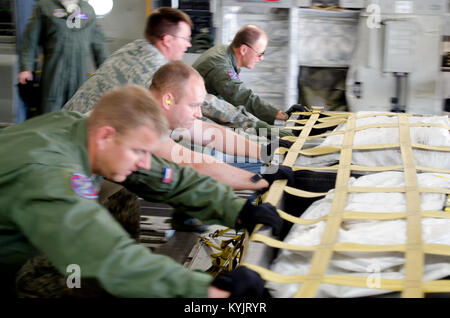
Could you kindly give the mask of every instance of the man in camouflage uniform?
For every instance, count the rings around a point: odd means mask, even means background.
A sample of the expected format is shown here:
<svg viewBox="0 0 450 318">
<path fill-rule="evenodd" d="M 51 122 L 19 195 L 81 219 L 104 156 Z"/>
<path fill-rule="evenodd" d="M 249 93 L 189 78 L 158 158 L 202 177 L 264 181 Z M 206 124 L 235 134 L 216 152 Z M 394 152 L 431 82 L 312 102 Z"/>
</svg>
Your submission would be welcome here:
<svg viewBox="0 0 450 318">
<path fill-rule="evenodd" d="M 62 109 L 85 113 L 91 110 L 93 106 L 102 94 L 115 87 L 127 84 L 135 84 L 148 88 L 157 69 L 169 61 L 181 60 L 184 54 L 191 45 L 190 41 L 192 22 L 189 16 L 177 9 L 163 7 L 156 10 L 149 16 L 146 28 L 146 39 L 140 39 L 126 45 L 111 55 L 95 73 L 76 93 Z M 273 127 L 251 115 L 242 109 L 238 109 L 232 105 L 212 95 L 208 95 L 202 108 L 203 116 L 221 125 L 247 130 L 251 133 L 256 133 L 256 129 L 263 128 L 269 130 Z"/>
<path fill-rule="evenodd" d="M 34 65 L 39 45 L 42 45 L 44 57 L 43 70 L 40 83 L 41 89 L 41 112 L 46 113 L 59 110 L 74 94 L 77 90 L 88 78 L 90 59 L 90 53 L 93 53 L 95 63 L 98 68 L 108 56 L 103 33 L 97 24 L 95 12 L 87 1 L 40 0 L 36 5 L 28 25 L 24 38 L 20 61 L 21 71 L 18 76 L 20 84 L 25 84 L 33 79 Z"/>
<path fill-rule="evenodd" d="M 215 95 L 236 106 L 244 105 L 245 109 L 260 119 L 272 125 L 276 119 L 281 120 L 285 120 L 289 117 L 277 107 L 262 99 L 251 90 L 247 88 L 239 77 L 239 72 L 242 67 L 253 69 L 258 62 L 264 59 L 264 53 L 267 46 L 268 40 L 267 36 L 263 30 L 253 25 L 247 25 L 240 29 L 235 36 L 231 45 L 221 45 L 210 48 L 199 57 L 192 65 L 204 78 L 207 91 L 211 94 Z"/>
</svg>

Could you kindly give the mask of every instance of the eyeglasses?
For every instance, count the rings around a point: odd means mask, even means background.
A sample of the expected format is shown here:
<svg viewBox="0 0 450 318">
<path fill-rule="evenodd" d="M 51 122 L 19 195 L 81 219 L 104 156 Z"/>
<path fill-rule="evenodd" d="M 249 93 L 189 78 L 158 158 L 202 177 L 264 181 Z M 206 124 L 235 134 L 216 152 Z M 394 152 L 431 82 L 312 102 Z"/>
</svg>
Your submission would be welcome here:
<svg viewBox="0 0 450 318">
<path fill-rule="evenodd" d="M 257 55 L 260 59 L 263 55 L 264 57 L 265 51 L 264 51 L 261 53 L 257 51 L 251 46 L 248 44 L 244 42 L 243 44 L 247 46 L 253 50 Z"/>
<path fill-rule="evenodd" d="M 192 38 L 190 37 L 176 36 L 178 35 L 168 34 L 176 38 L 180 38 L 183 39 L 188 42 L 191 42 Z"/>
</svg>

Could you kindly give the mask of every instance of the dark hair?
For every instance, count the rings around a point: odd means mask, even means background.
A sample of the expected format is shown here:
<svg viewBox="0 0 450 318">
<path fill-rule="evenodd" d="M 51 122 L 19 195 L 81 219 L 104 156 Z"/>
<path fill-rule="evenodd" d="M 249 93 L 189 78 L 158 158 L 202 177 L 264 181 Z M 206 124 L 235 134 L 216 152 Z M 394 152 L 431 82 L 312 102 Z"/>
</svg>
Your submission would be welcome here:
<svg viewBox="0 0 450 318">
<path fill-rule="evenodd" d="M 266 33 L 260 28 L 254 25 L 246 25 L 240 29 L 236 34 L 231 44 L 232 48 L 239 48 L 242 44 L 254 45 L 256 41 L 260 38 L 261 34 L 262 35 Z"/>
<path fill-rule="evenodd" d="M 156 91 L 160 93 L 164 93 L 170 91 L 176 100 L 182 94 L 187 87 L 187 82 L 191 77 L 196 76 L 203 80 L 202 76 L 194 68 L 187 64 L 181 61 L 174 61 L 167 63 L 158 69 L 155 73 L 152 79 L 152 82 L 150 86 L 150 90 Z"/>
<path fill-rule="evenodd" d="M 191 18 L 185 13 L 177 9 L 172 8 L 168 7 L 161 7 L 154 11 L 150 15 L 147 20 L 147 23 L 145 31 L 145 35 L 147 39 L 150 43 L 154 43 L 160 39 L 163 35 L 168 34 L 174 34 L 178 27 L 178 22 L 184 22 L 188 24 L 193 28 L 193 24 Z"/>
</svg>

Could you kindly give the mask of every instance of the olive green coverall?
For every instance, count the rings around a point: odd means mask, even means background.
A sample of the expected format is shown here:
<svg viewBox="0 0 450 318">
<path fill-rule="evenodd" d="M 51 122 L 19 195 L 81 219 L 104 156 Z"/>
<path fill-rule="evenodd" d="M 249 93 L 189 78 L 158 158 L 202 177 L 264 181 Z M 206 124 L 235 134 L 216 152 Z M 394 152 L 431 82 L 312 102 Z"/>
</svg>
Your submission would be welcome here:
<svg viewBox="0 0 450 318">
<path fill-rule="evenodd" d="M 221 98 L 237 107 L 243 105 L 245 109 L 261 120 L 273 125 L 275 117 L 279 110 L 277 107 L 262 99 L 251 90 L 245 86 L 243 82 L 239 77 L 240 70 L 237 66 L 236 58 L 231 46 L 219 45 L 209 49 L 200 56 L 192 65 L 204 78 L 206 88 L 208 93 L 215 95 Z"/>
<path fill-rule="evenodd" d="M 72 14 L 67 13 L 58 0 L 40 0 L 36 5 L 25 32 L 20 60 L 20 71 L 33 71 L 35 67 L 35 61 L 40 45 L 43 49 L 44 60 L 40 84 L 41 88 L 41 107 L 42 113 L 46 113 L 60 110 L 65 103 L 72 97 L 80 86 L 87 80 L 91 62 L 91 51 L 97 68 L 109 56 L 105 43 L 104 35 L 97 23 L 94 9 L 85 1 L 79 1 L 80 12 L 76 12 Z"/>
</svg>

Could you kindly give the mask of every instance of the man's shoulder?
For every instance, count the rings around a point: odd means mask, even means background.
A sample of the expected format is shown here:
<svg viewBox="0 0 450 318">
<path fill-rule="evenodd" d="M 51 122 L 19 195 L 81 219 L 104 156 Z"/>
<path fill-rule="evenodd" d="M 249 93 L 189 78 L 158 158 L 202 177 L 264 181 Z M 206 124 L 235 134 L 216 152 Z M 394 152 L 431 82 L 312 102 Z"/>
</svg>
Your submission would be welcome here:
<svg viewBox="0 0 450 318">
<path fill-rule="evenodd" d="M 79 150 L 81 136 L 80 129 L 85 129 L 85 116 L 75 112 L 54 112 L 31 119 L 21 124 L 5 129 L 0 135 L 0 142 L 7 154 L 0 159 L 0 165 L 4 171 L 11 171 L 21 169 L 24 167 L 34 165 L 42 168 L 54 166 L 55 167 L 67 166 L 70 162 L 74 163 L 78 163 L 78 157 L 73 155 Z"/>
<path fill-rule="evenodd" d="M 146 40 L 140 39 L 129 43 L 114 52 L 100 67 L 94 74 L 93 78 L 107 82 L 115 82 L 120 85 L 129 84 L 135 84 L 144 86 L 148 83 L 140 81 L 148 80 L 148 77 L 152 77 L 154 73 L 158 68 L 167 63 L 167 61 L 163 54 L 154 46 L 149 43 Z"/>
<path fill-rule="evenodd" d="M 201 73 L 202 69 L 208 69 L 226 68 L 231 65 L 231 61 L 228 55 L 227 50 L 228 46 L 224 45 L 220 45 L 211 48 L 202 54 L 192 65 L 195 68 Z"/>
<path fill-rule="evenodd" d="M 6 140 L 9 139 L 17 139 L 21 138 L 28 141 L 35 140 L 47 140 L 49 144 L 58 142 L 62 138 L 71 139 L 70 135 L 72 132 L 75 126 L 86 124 L 86 116 L 78 112 L 68 111 L 62 112 L 54 112 L 35 117 L 24 122 L 4 129 L 0 135 L 0 137 Z M 28 148 L 38 147 L 39 145 L 29 143 Z"/>
<path fill-rule="evenodd" d="M 47 127 L 51 129 L 59 127 L 63 127 L 69 125 L 78 120 L 86 118 L 86 116 L 78 112 L 70 111 L 63 112 L 53 112 L 34 117 L 23 122 L 19 124 L 11 126 L 4 130 L 3 131 L 5 135 L 13 132 L 16 133 L 22 131 L 36 131 L 40 128 Z"/>
<path fill-rule="evenodd" d="M 54 10 L 61 7 L 62 9 L 62 5 L 60 5 L 54 1 L 52 0 L 40 0 L 36 3 L 35 8 L 37 9 L 45 16 L 53 16 L 54 12 Z"/>
<path fill-rule="evenodd" d="M 145 40 L 136 40 L 125 45 L 113 53 L 87 81 L 80 87 L 72 98 L 67 102 L 63 108 L 65 110 L 76 110 L 84 113 L 91 110 L 100 97 L 108 91 L 122 85 L 133 84 L 145 87 L 149 86 L 152 78 L 157 69 L 168 62 L 159 50 Z"/>
<path fill-rule="evenodd" d="M 111 60 L 120 60 L 124 58 L 123 56 L 126 55 L 132 56 L 135 58 L 142 58 L 146 60 L 156 59 L 157 60 L 161 60 L 159 59 L 165 60 L 164 56 L 154 45 L 150 44 L 147 40 L 143 39 L 137 39 L 123 46 L 113 53 L 108 59 Z"/>
</svg>

